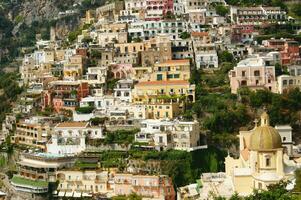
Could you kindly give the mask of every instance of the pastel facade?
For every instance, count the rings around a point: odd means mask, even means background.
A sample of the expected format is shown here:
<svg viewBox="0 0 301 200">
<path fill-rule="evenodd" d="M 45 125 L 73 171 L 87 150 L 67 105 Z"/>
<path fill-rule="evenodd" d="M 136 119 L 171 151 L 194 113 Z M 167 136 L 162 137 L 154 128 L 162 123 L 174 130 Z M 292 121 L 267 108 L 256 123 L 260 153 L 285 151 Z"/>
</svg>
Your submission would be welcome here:
<svg viewBox="0 0 301 200">
<path fill-rule="evenodd" d="M 135 85 L 133 92 L 133 102 L 136 103 L 147 103 L 151 102 L 155 100 L 161 96 L 183 96 L 187 97 L 192 103 L 195 99 L 194 95 L 195 87 L 194 85 L 190 85 L 188 81 L 180 80 L 175 80 L 173 81 L 151 81 L 141 82 Z"/>
<path fill-rule="evenodd" d="M 132 66 L 132 64 L 113 64 L 115 65 L 111 65 L 110 68 L 111 73 L 115 79 L 125 79 L 133 77 L 135 72 Z"/>
<path fill-rule="evenodd" d="M 125 79 L 123 80 L 119 80 L 117 83 L 116 87 L 114 89 L 114 97 L 120 99 L 122 101 L 131 102 L 132 100 L 132 92 L 133 84 L 134 86 L 133 80 L 129 79 Z"/>
<path fill-rule="evenodd" d="M 44 153 L 22 153 L 20 157 L 20 161 L 18 162 L 18 166 L 19 174 L 14 176 L 11 183 L 16 190 L 19 191 L 28 193 L 39 194 L 48 192 L 48 186 L 49 182 L 56 182 L 56 171 L 60 169 L 65 167 L 69 167 L 73 165 L 75 161 L 74 157 L 67 157 Z"/>
<path fill-rule="evenodd" d="M 56 125 L 53 130 L 55 134 L 60 135 L 58 136 L 69 137 L 67 136 L 77 137 L 83 135 L 93 139 L 103 139 L 104 137 L 103 132 L 103 128 L 99 126 L 90 126 L 92 125 L 88 122 L 63 122 Z"/>
<path fill-rule="evenodd" d="M 270 53 L 268 57 L 262 57 L 248 58 L 244 60 L 240 61 L 234 69 L 229 72 L 230 84 L 232 93 L 237 93 L 237 90 L 242 87 L 247 87 L 254 90 L 259 89 L 267 89 L 273 92 L 277 92 L 276 86 L 276 82 L 275 69 L 274 64 L 279 61 L 279 55 L 274 53 Z"/>
<path fill-rule="evenodd" d="M 164 200 L 174 200 L 175 198 L 175 192 L 173 188 L 172 182 L 170 178 L 166 176 L 162 175 L 157 176 L 147 175 L 120 174 L 116 174 L 114 177 L 114 194 L 117 195 L 129 195 L 134 192 L 135 193 L 143 197 L 147 198 Z"/>
<path fill-rule="evenodd" d="M 64 64 L 63 72 L 64 74 L 64 79 L 69 80 L 76 80 L 80 78 L 82 76 L 83 72 L 84 59 L 83 58 L 81 55 L 73 55 L 75 56 L 70 57 L 68 62 Z"/>
<path fill-rule="evenodd" d="M 68 196 L 74 194 L 82 196 L 91 196 L 94 194 L 102 194 L 109 197 L 117 196 L 122 195 L 129 195 L 135 193 L 143 197 L 144 198 L 148 198 L 162 200 L 175 200 L 175 192 L 173 188 L 172 182 L 170 178 L 162 175 L 158 176 L 154 175 L 139 175 L 116 173 L 106 171 L 96 170 L 77 171 L 75 170 L 62 170 L 57 172 L 57 179 L 60 181 L 58 189 L 59 193 L 58 196 Z M 69 182 L 74 182 L 78 184 L 72 184 Z"/>
<path fill-rule="evenodd" d="M 288 92 L 291 89 L 297 88 L 301 89 L 301 78 L 300 74 L 299 76 L 281 75 L 277 77 L 277 92 L 281 94 Z"/>
<path fill-rule="evenodd" d="M 231 21 L 237 24 L 245 24 L 260 25 L 264 23 L 280 23 L 286 21 L 286 12 L 279 7 L 265 7 L 259 6 L 257 7 L 231 7 L 230 10 Z"/>
<path fill-rule="evenodd" d="M 47 139 L 50 134 L 50 126 L 45 124 L 45 125 L 38 123 L 34 123 L 23 121 L 22 121 L 16 124 L 16 130 L 15 135 L 12 136 L 12 142 L 16 144 L 26 145 L 32 147 L 44 149 L 48 139 Z"/>
<path fill-rule="evenodd" d="M 57 190 L 58 190 L 58 196 L 62 196 L 60 197 L 67 196 L 65 197 L 72 196 L 84 196 L 88 197 L 93 195 L 91 194 L 104 194 L 112 191 L 112 188 L 111 188 L 109 183 L 108 182 L 109 177 L 107 171 L 85 170 L 87 171 L 67 170 L 59 170 L 61 171 L 57 171 L 56 176 L 59 183 Z M 72 183 L 76 183 L 77 184 L 72 184 Z"/>
<path fill-rule="evenodd" d="M 281 64 L 284 65 L 293 65 L 300 64 L 301 62 L 300 51 L 300 47 L 297 41 L 290 40 L 284 39 L 270 39 L 272 40 L 263 41 L 265 47 L 280 51 L 281 60 Z"/>
<path fill-rule="evenodd" d="M 173 149 L 187 151 L 192 151 L 199 148 L 207 148 L 199 145 L 200 135 L 199 123 L 195 121 L 185 122 L 176 120 L 172 121 L 164 120 L 152 120 L 148 119 L 141 122 L 141 131 L 135 135 L 135 141 L 138 142 L 149 143 L 150 146 L 154 146 L 154 148 L 161 151 L 162 150 Z"/>
<path fill-rule="evenodd" d="M 149 80 L 156 81 L 160 81 L 179 80 L 189 80 L 190 78 L 190 62 L 187 58 L 187 60 L 170 60 L 160 63 L 155 64 L 153 68 L 153 71 L 151 75 L 151 79 Z"/>
<path fill-rule="evenodd" d="M 51 154 L 64 155 L 68 155 L 73 156 L 79 154 L 86 149 L 85 137 L 83 134 L 78 136 L 64 136 L 57 134 L 53 134 L 51 138 L 46 145 L 46 152 Z"/>
<path fill-rule="evenodd" d="M 195 47 L 195 60 L 197 68 L 198 69 L 218 68 L 218 56 L 214 46 L 212 45 L 200 45 L 199 47 Z"/>
<path fill-rule="evenodd" d="M 87 82 L 77 81 L 54 81 L 49 83 L 49 89 L 45 90 L 43 93 L 43 108 L 44 108 L 48 106 L 52 106 L 56 112 L 60 112 L 62 109 L 73 110 L 79 105 L 79 101 L 83 98 L 89 95 L 89 87 Z"/>
</svg>

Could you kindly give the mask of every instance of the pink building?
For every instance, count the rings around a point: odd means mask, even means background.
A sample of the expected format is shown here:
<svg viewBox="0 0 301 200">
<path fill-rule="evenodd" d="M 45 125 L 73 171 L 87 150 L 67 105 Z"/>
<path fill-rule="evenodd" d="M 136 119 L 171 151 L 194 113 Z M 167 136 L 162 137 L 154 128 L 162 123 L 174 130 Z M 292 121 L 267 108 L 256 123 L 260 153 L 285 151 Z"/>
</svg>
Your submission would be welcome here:
<svg viewBox="0 0 301 200">
<path fill-rule="evenodd" d="M 150 20 L 154 20 L 156 21 L 161 20 L 164 15 L 169 11 L 172 13 L 173 13 L 173 0 L 147 0 L 146 3 L 146 13 L 145 20 L 152 21 Z"/>
<path fill-rule="evenodd" d="M 147 197 L 152 199 L 173 200 L 175 199 L 175 191 L 171 180 L 172 179 L 167 176 L 162 175 L 158 176 L 146 175 L 121 174 L 120 174 L 116 174 L 114 178 L 115 187 L 114 188 L 114 194 L 117 195 L 129 195 L 133 193 L 135 193 L 144 197 Z"/>
<path fill-rule="evenodd" d="M 275 69 L 274 65 L 277 61 L 277 59 L 273 60 L 271 56 L 275 56 L 279 54 L 275 53 L 268 56 L 270 57 L 262 57 L 248 58 L 244 60 L 240 61 L 234 69 L 229 72 L 229 76 L 231 89 L 231 93 L 235 93 L 236 95 L 238 89 L 242 87 L 247 87 L 254 90 L 261 89 L 267 89 L 273 92 L 277 93 L 276 84 L 277 82 L 275 74 Z"/>
<path fill-rule="evenodd" d="M 263 42 L 266 47 L 272 48 L 276 50 L 280 51 L 281 55 L 281 64 L 284 65 L 300 64 L 301 62 L 300 51 L 300 47 L 297 41 L 290 40 L 284 39 L 271 39 Z"/>
<path fill-rule="evenodd" d="M 132 66 L 132 64 L 114 64 L 110 66 L 111 73 L 114 78 L 117 79 L 127 79 L 133 77 L 133 76 L 135 72 L 135 71 Z"/>
<path fill-rule="evenodd" d="M 81 99 L 89 95 L 89 86 L 87 82 L 73 81 L 54 81 L 49 83 L 49 88 L 43 92 L 43 109 L 49 106 L 54 108 L 55 112 L 59 112 L 63 109 L 68 110 L 73 110 L 78 106 Z"/>
</svg>

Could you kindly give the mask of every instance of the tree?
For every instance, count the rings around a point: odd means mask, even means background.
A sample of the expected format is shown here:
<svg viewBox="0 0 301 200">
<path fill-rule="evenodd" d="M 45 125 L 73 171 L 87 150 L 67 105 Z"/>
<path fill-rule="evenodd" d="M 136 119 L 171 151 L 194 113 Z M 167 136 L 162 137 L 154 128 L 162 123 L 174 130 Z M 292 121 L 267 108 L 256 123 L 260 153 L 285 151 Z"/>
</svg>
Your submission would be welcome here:
<svg viewBox="0 0 301 200">
<path fill-rule="evenodd" d="M 292 7 L 292 11 L 296 16 L 301 17 L 301 4 L 299 3 L 297 4 L 293 4 Z"/>
<path fill-rule="evenodd" d="M 232 63 L 234 61 L 234 57 L 233 56 L 230 52 L 226 51 L 222 51 L 218 56 L 220 64 L 221 63 L 225 62 Z"/>
<path fill-rule="evenodd" d="M 267 190 L 256 190 L 249 196 L 244 199 L 246 200 L 291 200 L 295 199 L 295 196 L 291 194 L 287 189 L 286 191 L 287 182 L 280 181 L 279 183 L 267 186 Z"/>
<path fill-rule="evenodd" d="M 214 8 L 216 9 L 216 13 L 221 16 L 225 16 L 229 13 L 229 9 L 226 7 L 222 5 L 218 5 Z"/>
<path fill-rule="evenodd" d="M 181 40 L 182 39 L 186 39 L 190 38 L 191 34 L 190 36 L 190 33 L 186 32 L 182 32 L 180 35 Z"/>
</svg>

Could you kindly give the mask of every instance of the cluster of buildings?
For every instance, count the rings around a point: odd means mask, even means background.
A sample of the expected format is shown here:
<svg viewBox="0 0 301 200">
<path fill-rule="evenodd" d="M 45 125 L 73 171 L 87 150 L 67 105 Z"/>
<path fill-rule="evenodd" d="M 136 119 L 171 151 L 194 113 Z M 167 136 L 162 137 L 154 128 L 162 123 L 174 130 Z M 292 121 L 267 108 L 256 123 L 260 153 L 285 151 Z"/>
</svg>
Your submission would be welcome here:
<svg viewBox="0 0 301 200">
<path fill-rule="evenodd" d="M 171 200 L 178 199 L 201 199 L 212 191 L 227 197 L 236 191 L 240 194 L 249 194 L 253 188 L 263 188 L 284 178 L 288 180 L 300 160 L 291 161 L 284 155 L 282 145 L 286 145 L 287 154 L 292 154 L 292 140 L 290 127 L 281 127 L 277 130 L 269 126 L 267 114 L 262 116 L 261 125 L 250 131 L 240 133 L 241 156 L 238 161 L 228 156 L 225 162 L 227 172 L 216 174 L 203 174 L 198 183 L 175 190 L 171 178 L 165 175 L 151 174 L 141 170 L 135 162 L 141 162 L 131 160 L 128 169 L 124 171 L 103 168 L 98 159 L 93 157 L 81 158 L 82 154 L 92 149 L 103 150 L 99 147 L 92 147 L 91 143 L 106 139 L 109 130 L 130 129 L 139 128 L 132 145 L 144 149 L 163 151 L 171 149 L 189 151 L 206 148 L 203 142 L 200 124 L 196 119 L 184 119 L 182 115 L 188 106 L 196 102 L 196 85 L 190 82 L 195 70 L 215 71 L 219 66 L 219 52 L 227 51 L 240 61 L 229 73 L 231 92 L 236 93 L 241 86 L 256 89 L 265 88 L 276 93 L 282 93 L 292 87 L 301 87 L 300 47 L 298 42 L 287 39 L 268 39 L 257 45 L 253 40 L 259 33 L 255 26 L 272 23 L 283 24 L 287 22 L 286 12 L 277 7 L 231 7 L 223 0 L 126 0 L 109 2 L 95 10 L 88 10 L 82 21 L 82 26 L 89 27 L 80 32 L 70 46 L 64 47 L 61 40 L 56 37 L 56 30 L 52 26 L 50 41 L 38 41 L 33 52 L 25 55 L 19 69 L 20 77 L 19 84 L 27 88 L 12 110 L 13 114 L 8 114 L 2 125 L 2 139 L 9 136 L 13 144 L 28 150 L 21 153 L 18 164 L 18 174 L 11 179 L 11 183 L 15 190 L 22 193 L 25 199 L 48 194 L 54 183 L 58 183 L 57 187 L 51 191 L 53 196 L 58 198 L 99 197 L 107 198 L 135 193 L 146 199 Z M 275 71 L 275 65 L 287 66 L 289 74 L 278 76 Z M 229 9 L 229 15 L 220 16 L 215 9 L 216 4 Z M 156 164 L 143 163 L 156 171 Z M 290 171 L 285 170 L 286 164 L 291 166 Z"/>
<path fill-rule="evenodd" d="M 265 112 L 261 115 L 260 124 L 255 119 L 255 126 L 252 130 L 246 131 L 240 131 L 238 136 L 239 138 L 240 153 L 238 158 L 234 158 L 229 155 L 225 158 L 225 172 L 211 173 L 204 173 L 196 183 L 178 188 L 177 193 L 178 199 L 210 199 L 215 197 L 213 196 L 221 196 L 225 198 L 229 198 L 236 192 L 241 196 L 248 196 L 256 189 L 261 190 L 265 190 L 269 185 L 277 183 L 282 180 L 288 181 L 292 182 L 287 187 L 288 191 L 294 188 L 295 176 L 294 174 L 295 170 L 301 167 L 301 161 L 300 157 L 295 157 L 293 151 L 292 130 L 290 126 L 279 126 L 273 127 L 269 125 L 269 115 Z"/>
<path fill-rule="evenodd" d="M 232 93 L 237 93 L 237 90 L 242 87 L 247 87 L 253 90 L 260 89 L 266 89 L 272 92 L 281 94 L 286 92 L 290 89 L 295 88 L 300 88 L 301 58 L 300 56 L 301 48 L 298 42 L 293 40 L 285 39 L 270 39 L 262 41 L 262 46 L 259 46 L 253 49 L 255 53 L 247 58 L 240 61 L 234 69 L 229 72 L 229 75 L 231 90 Z M 280 70 L 281 74 L 278 74 Z"/>
</svg>

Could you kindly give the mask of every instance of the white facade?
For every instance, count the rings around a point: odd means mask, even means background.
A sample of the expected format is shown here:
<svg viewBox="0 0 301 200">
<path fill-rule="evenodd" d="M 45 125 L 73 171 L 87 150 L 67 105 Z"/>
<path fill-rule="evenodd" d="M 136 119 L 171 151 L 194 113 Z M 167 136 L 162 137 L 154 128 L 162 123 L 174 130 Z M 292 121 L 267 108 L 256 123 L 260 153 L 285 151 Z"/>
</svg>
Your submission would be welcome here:
<svg viewBox="0 0 301 200">
<path fill-rule="evenodd" d="M 64 123 L 60 123 L 54 127 L 54 133 L 57 135 L 64 137 L 73 137 L 88 136 L 89 138 L 96 139 L 104 138 L 103 132 L 103 128 L 99 126 L 92 126 L 88 123 L 90 122 L 62 122 Z"/>
<path fill-rule="evenodd" d="M 114 97 L 121 100 L 121 101 L 130 102 L 132 101 L 132 94 L 133 80 L 119 80 L 117 83 L 116 88 L 114 88 Z"/>
<path fill-rule="evenodd" d="M 85 138 L 84 136 L 80 136 L 70 137 L 71 136 L 64 137 L 56 135 L 53 135 L 50 142 L 46 144 L 46 149 L 48 154 L 49 153 L 63 155 L 73 155 L 78 154 L 85 150 L 86 149 Z"/>
<path fill-rule="evenodd" d="M 201 52 L 201 51 L 195 53 L 195 60 L 197 68 L 197 69 L 204 68 L 218 68 L 218 56 L 216 51 L 215 50 L 213 51 L 205 51 Z"/>
<path fill-rule="evenodd" d="M 189 122 L 180 121 L 176 120 L 172 121 L 158 120 L 145 120 L 141 122 L 141 131 L 135 135 L 135 141 L 137 142 L 150 143 L 154 142 L 154 147 L 158 150 L 170 149 L 171 148 L 179 150 L 188 151 L 192 151 L 199 148 L 206 148 L 206 146 L 199 146 L 200 132 L 199 127 L 199 123 L 195 121 Z"/>
<path fill-rule="evenodd" d="M 288 155 L 291 156 L 293 152 L 293 146 L 292 131 L 292 127 L 289 125 L 276 125 L 275 128 L 279 133 L 281 137 L 282 142 L 282 146 L 285 147 L 286 150 Z"/>
</svg>

